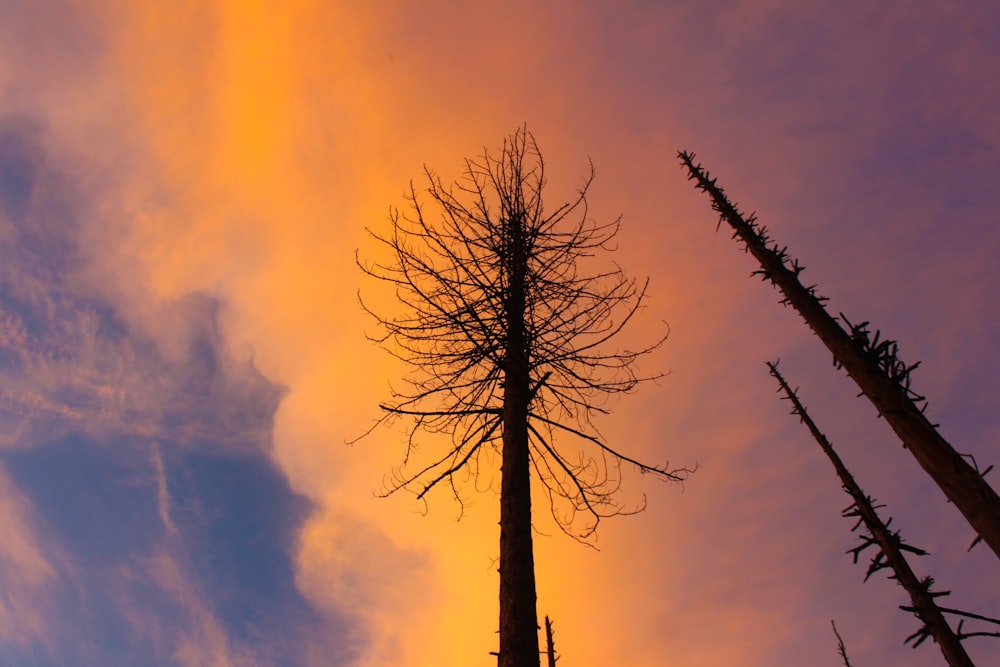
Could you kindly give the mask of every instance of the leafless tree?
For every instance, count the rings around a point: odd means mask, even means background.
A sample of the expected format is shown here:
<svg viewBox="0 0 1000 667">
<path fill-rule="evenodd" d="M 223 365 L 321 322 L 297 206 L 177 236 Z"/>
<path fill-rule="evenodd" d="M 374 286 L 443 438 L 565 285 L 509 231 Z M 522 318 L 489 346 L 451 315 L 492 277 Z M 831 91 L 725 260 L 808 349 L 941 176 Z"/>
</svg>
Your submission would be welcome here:
<svg viewBox="0 0 1000 667">
<path fill-rule="evenodd" d="M 500 456 L 500 667 L 523 667 L 540 664 L 533 556 L 530 489 L 532 470 L 548 495 L 553 515 L 565 531 L 583 539 L 591 534 L 601 518 L 633 511 L 618 499 L 623 463 L 665 480 L 682 481 L 690 471 L 643 464 L 609 446 L 594 427 L 592 417 L 606 412 L 606 396 L 631 391 L 638 383 L 658 377 L 637 375 L 636 360 L 662 345 L 665 335 L 636 350 L 612 348 L 611 343 L 642 307 L 647 284 L 628 277 L 616 265 L 588 273 L 595 254 L 611 250 L 621 222 L 597 223 L 588 216 L 587 193 L 594 177 L 593 166 L 574 199 L 550 210 L 543 206 L 544 162 L 533 136 L 524 127 L 506 138 L 498 155 L 486 150 L 478 159 L 466 159 L 462 178 L 450 187 L 426 167 L 423 197 L 411 183 L 406 210 L 391 210 L 389 232 L 368 231 L 389 259 L 358 262 L 363 272 L 394 287 L 399 309 L 362 306 L 380 325 L 373 339 L 411 368 L 403 389 L 395 389 L 379 423 L 399 418 L 412 419 L 404 462 L 386 482 L 385 494 L 408 488 L 421 499 L 431 490 L 445 484 L 460 503 L 462 481 L 474 481 Z M 429 434 L 438 451 L 418 464 L 420 438 Z"/>
<path fill-rule="evenodd" d="M 679 158 L 697 187 L 709 195 L 722 223 L 726 222 L 734 231 L 733 237 L 740 240 L 762 267 L 754 273 L 771 283 L 783 293 L 785 304 L 793 307 L 833 354 L 835 363 L 846 371 L 894 431 L 919 464 L 963 515 L 982 540 L 1000 557 L 1000 497 L 984 478 L 991 467 L 981 471 L 971 457 L 957 452 L 925 415 L 926 400 L 911 387 L 911 373 L 920 363 L 906 364 L 899 358 L 897 342 L 880 338 L 880 332 L 870 332 L 867 321 L 854 325 L 841 314 L 846 330 L 827 311 L 824 304 L 827 298 L 817 295 L 816 286 L 805 287 L 799 280 L 804 266 L 788 255 L 787 248 L 772 242 L 765 227 L 758 224 L 755 215 L 745 216 L 729 200 L 723 190 L 695 160 L 693 153 L 681 152 Z"/>
</svg>

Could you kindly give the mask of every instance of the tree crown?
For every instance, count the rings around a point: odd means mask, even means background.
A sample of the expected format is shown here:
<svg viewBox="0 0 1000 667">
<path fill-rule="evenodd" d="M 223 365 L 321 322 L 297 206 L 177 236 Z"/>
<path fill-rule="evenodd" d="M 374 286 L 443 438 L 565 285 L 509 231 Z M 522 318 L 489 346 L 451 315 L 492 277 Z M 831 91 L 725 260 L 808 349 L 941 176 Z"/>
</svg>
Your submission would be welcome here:
<svg viewBox="0 0 1000 667">
<path fill-rule="evenodd" d="M 604 413 L 606 396 L 632 391 L 639 383 L 662 376 L 637 374 L 636 361 L 664 344 L 666 333 L 638 350 L 609 349 L 611 342 L 642 308 L 648 283 L 626 276 L 618 265 L 588 274 L 580 264 L 602 251 L 612 251 L 622 218 L 601 224 L 588 217 L 587 194 L 594 178 L 593 164 L 574 198 L 549 211 L 543 204 L 546 166 L 533 135 L 523 127 L 505 139 L 498 155 L 485 150 L 478 159 L 465 159 L 462 179 L 448 187 L 426 166 L 426 204 L 411 181 L 406 210 L 391 209 L 389 233 L 366 230 L 390 257 L 385 263 L 357 261 L 363 273 L 392 285 L 401 307 L 398 313 L 384 315 L 361 303 L 378 324 L 379 332 L 369 337 L 411 368 L 404 390 L 394 390 L 378 423 L 404 416 L 412 419 L 404 462 L 386 479 L 385 495 L 407 488 L 421 497 L 444 482 L 461 503 L 458 474 L 478 479 L 482 456 L 499 450 L 505 381 L 514 373 L 513 359 L 525 359 L 530 386 L 528 421 L 533 469 L 547 491 L 555 519 L 566 532 L 579 537 L 590 536 L 601 517 L 632 512 L 614 498 L 620 486 L 622 462 L 671 481 L 682 481 L 691 470 L 644 465 L 608 446 L 593 425 L 593 416 Z M 451 448 L 423 465 L 411 465 L 420 432 L 446 434 Z M 556 445 L 555 435 L 572 436 L 579 446 L 570 454 Z M 580 525 L 575 521 L 581 512 L 588 518 Z"/>
</svg>

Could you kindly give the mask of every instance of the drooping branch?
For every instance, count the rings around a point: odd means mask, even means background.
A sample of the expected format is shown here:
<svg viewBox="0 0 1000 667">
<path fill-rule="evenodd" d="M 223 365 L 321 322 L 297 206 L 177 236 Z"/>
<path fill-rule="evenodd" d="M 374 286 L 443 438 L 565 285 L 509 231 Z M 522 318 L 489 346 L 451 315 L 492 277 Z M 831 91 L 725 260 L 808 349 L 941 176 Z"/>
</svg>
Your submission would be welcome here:
<svg viewBox="0 0 1000 667">
<path fill-rule="evenodd" d="M 463 469 L 463 461 L 476 465 L 485 445 L 469 435 L 490 433 L 489 448 L 497 448 L 500 436 L 488 427 L 504 406 L 504 380 L 511 371 L 507 335 L 512 325 L 511 295 L 520 291 L 523 344 L 531 383 L 530 420 L 546 430 L 554 425 L 561 435 L 537 446 L 538 457 L 574 447 L 567 435 L 592 452 L 587 459 L 593 465 L 622 461 L 669 481 L 681 481 L 692 469 L 669 470 L 645 465 L 606 445 L 593 426 L 594 417 L 607 412 L 602 397 L 628 392 L 662 374 L 639 374 L 636 362 L 662 346 L 667 333 L 632 351 L 611 348 L 611 342 L 633 321 L 645 302 L 648 282 L 628 277 L 616 266 L 588 274 L 579 261 L 613 249 L 622 220 L 600 223 L 589 217 L 587 195 L 595 176 L 592 164 L 575 196 L 551 209 L 542 204 L 546 165 L 531 134 L 522 130 L 508 138 L 498 156 L 486 150 L 479 158 L 465 160 L 463 177 L 451 186 L 426 167 L 423 192 L 412 183 L 406 196 L 408 207 L 390 211 L 390 231 L 366 230 L 384 259 L 356 259 L 363 273 L 391 287 L 400 308 L 389 311 L 358 297 L 378 328 L 369 337 L 410 368 L 404 389 L 393 388 L 392 400 L 382 404 L 383 416 L 373 427 L 401 418 L 411 419 L 403 465 L 388 479 L 386 494 L 410 487 L 420 496 Z M 567 505 L 595 517 L 579 494 L 602 497 L 618 485 L 607 475 L 582 485 L 554 483 L 556 495 L 566 494 Z M 424 466 L 410 466 L 426 433 L 450 438 L 452 451 Z M 566 452 L 541 469 L 566 472 L 563 465 L 577 456 Z M 559 524 L 572 532 L 574 519 Z M 589 520 L 578 531 L 591 532 Z"/>
<path fill-rule="evenodd" d="M 680 152 L 679 157 L 691 180 L 711 197 L 713 208 L 734 231 L 733 238 L 740 240 L 762 267 L 755 274 L 772 283 L 784 296 L 783 303 L 797 310 L 812 330 L 832 352 L 835 364 L 844 369 L 887 422 L 921 466 L 932 478 L 980 536 L 1000 559 L 1000 496 L 985 480 L 982 473 L 950 444 L 924 414 L 925 400 L 911 388 L 910 375 L 918 364 L 908 365 L 900 360 L 895 342 L 881 340 L 878 331 L 871 335 L 865 323 L 854 325 L 842 317 L 846 330 L 826 310 L 824 303 L 827 299 L 817 294 L 815 285 L 806 287 L 799 280 L 804 267 L 787 253 L 787 248 L 772 242 L 765 227 L 758 224 L 755 213 L 745 217 L 729 200 L 723 190 L 701 165 L 694 163 L 694 153 Z"/>
<path fill-rule="evenodd" d="M 593 166 L 576 196 L 551 210 L 543 205 L 546 166 L 532 135 L 522 128 L 506 139 L 498 155 L 485 151 L 479 159 L 465 161 L 463 177 L 451 187 L 425 167 L 426 187 L 420 194 L 411 182 L 406 210 L 391 209 L 389 232 L 367 231 L 386 260 L 357 261 L 360 271 L 391 289 L 399 308 L 376 307 L 375 301 L 358 298 L 378 329 L 368 336 L 409 368 L 403 389 L 394 389 L 374 427 L 400 419 L 409 421 L 404 461 L 385 482 L 385 495 L 407 489 L 420 498 L 446 484 L 459 504 L 461 479 L 478 481 L 480 472 L 500 459 L 500 667 L 538 666 L 539 653 L 531 519 L 531 473 L 543 484 L 559 526 L 572 536 L 590 535 L 601 517 L 631 512 L 614 501 L 623 461 L 668 481 L 681 481 L 688 471 L 673 471 L 644 465 L 605 444 L 594 426 L 592 417 L 605 413 L 604 397 L 631 391 L 640 383 L 660 376 L 638 374 L 637 361 L 664 344 L 666 333 L 638 350 L 616 350 L 610 344 L 643 308 L 647 283 L 626 276 L 617 265 L 588 274 L 581 264 L 600 251 L 611 251 L 621 220 L 601 224 L 588 217 L 587 192 L 594 178 Z M 422 458 L 426 435 L 435 454 Z"/>
<path fill-rule="evenodd" d="M 877 547 L 877 552 L 871 560 L 865 578 L 866 582 L 873 573 L 885 569 L 893 571 L 891 577 L 908 592 L 912 605 L 900 607 L 915 614 L 923 625 L 906 639 L 905 643 L 913 642 L 914 649 L 929 637 L 933 637 L 950 667 L 971 667 L 973 663 L 962 646 L 960 637 L 951 628 L 935 599 L 950 592 L 932 592 L 933 578 L 918 578 L 904 555 L 904 551 L 925 556 L 927 551 L 905 544 L 897 531 L 893 532 L 888 528 L 891 521 L 883 522 L 878 514 L 875 501 L 864 493 L 829 441 L 810 417 L 797 395 L 777 369 L 777 363 L 767 362 L 771 375 L 776 379 L 784 396 L 793 406 L 792 414 L 800 418 L 834 466 L 843 488 L 853 501 L 843 512 L 843 516 L 858 519 L 851 531 L 856 531 L 863 526 L 868 533 L 861 535 L 862 543 L 850 551 L 856 564 L 862 552 L 873 546 Z"/>
</svg>

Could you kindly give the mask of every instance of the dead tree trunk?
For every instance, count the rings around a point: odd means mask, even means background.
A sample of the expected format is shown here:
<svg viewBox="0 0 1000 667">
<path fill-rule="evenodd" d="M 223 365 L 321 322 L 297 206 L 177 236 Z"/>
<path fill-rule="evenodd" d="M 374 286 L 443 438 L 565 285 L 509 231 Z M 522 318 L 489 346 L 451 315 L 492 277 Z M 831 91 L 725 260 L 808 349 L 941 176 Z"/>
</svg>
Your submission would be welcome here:
<svg viewBox="0 0 1000 667">
<path fill-rule="evenodd" d="M 906 641 L 915 640 L 914 647 L 918 646 L 929 636 L 934 638 L 950 667 L 973 667 L 973 663 L 965 651 L 958 636 L 950 627 L 935 599 L 948 592 L 931 592 L 932 578 L 919 579 L 913 571 L 902 551 L 925 555 L 926 551 L 903 543 L 898 532 L 893 533 L 879 517 L 872 499 L 863 492 L 828 440 L 809 416 L 804 406 L 773 363 L 768 363 L 771 374 L 775 377 L 786 397 L 793 405 L 793 414 L 798 415 L 833 464 L 845 490 L 855 502 L 844 511 L 844 516 L 858 517 L 856 528 L 863 523 L 869 534 L 863 537 L 861 545 L 849 551 L 857 562 L 861 552 L 873 545 L 879 547 L 879 552 L 872 560 L 866 575 L 866 580 L 875 572 L 890 567 L 894 577 L 909 595 L 913 606 L 902 608 L 915 614 L 924 625 Z"/>
<path fill-rule="evenodd" d="M 838 654 L 841 658 L 845 667 L 853 667 L 847 654 L 846 647 L 842 637 L 838 631 L 834 621 L 832 619 L 831 624 L 838 643 Z"/>
<path fill-rule="evenodd" d="M 918 406 L 924 399 L 910 389 L 910 373 L 917 365 L 907 366 L 898 359 L 895 342 L 870 338 L 866 323 L 852 325 L 841 315 L 851 332 L 847 333 L 822 305 L 825 298 L 816 295 L 815 286 L 805 288 L 798 279 L 803 267 L 776 244 L 770 246 L 766 228 L 758 226 L 754 215 L 745 218 L 727 198 L 724 192 L 700 165 L 694 165 L 694 154 L 683 152 L 678 155 L 698 188 L 708 193 L 713 200 L 713 207 L 734 230 L 734 238 L 739 238 L 763 268 L 756 273 L 773 283 L 784 295 L 784 303 L 795 308 L 832 353 L 836 364 L 844 368 L 925 470 L 965 517 L 976 532 L 1000 559 L 1000 496 L 983 478 L 979 470 L 944 439 Z"/>
<path fill-rule="evenodd" d="M 528 253 L 522 219 L 501 220 L 502 232 L 505 236 L 500 259 L 507 265 L 504 273 L 509 279 L 505 300 L 506 340 L 503 368 L 504 376 L 500 531 L 500 646 L 499 667 L 536 667 L 540 664 L 531 518 L 530 477 L 530 459 L 528 421 L 530 399 L 529 354 L 525 326 L 527 259 Z"/>
<path fill-rule="evenodd" d="M 554 641 L 554 637 L 551 620 L 547 615 L 545 619 L 546 647 L 547 659 L 548 667 L 556 667 L 556 663 L 558 659 L 555 652 Z"/>
</svg>

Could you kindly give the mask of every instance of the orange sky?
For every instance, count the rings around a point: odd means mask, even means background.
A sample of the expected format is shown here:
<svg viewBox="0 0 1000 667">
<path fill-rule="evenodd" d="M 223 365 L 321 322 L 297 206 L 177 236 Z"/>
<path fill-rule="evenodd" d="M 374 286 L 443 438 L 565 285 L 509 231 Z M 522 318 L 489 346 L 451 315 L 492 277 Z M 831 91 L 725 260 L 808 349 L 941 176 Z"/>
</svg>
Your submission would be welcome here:
<svg viewBox="0 0 1000 667">
<path fill-rule="evenodd" d="M 939 527 L 911 540 L 919 544 L 965 542 L 968 534 L 846 380 L 830 369 L 828 355 L 766 286 L 746 277 L 755 267 L 716 225 L 708 203 L 684 178 L 673 155 L 680 147 L 695 150 L 738 202 L 762 212 L 777 237 L 799 255 L 839 309 L 858 308 L 929 363 L 919 381 L 935 405 L 962 418 L 961 406 L 947 398 L 973 362 L 947 347 L 956 319 L 982 323 L 960 333 L 981 344 L 998 332 L 985 287 L 972 285 L 959 299 L 936 288 L 945 275 L 956 285 L 981 280 L 996 268 L 997 235 L 936 251 L 908 242 L 897 226 L 874 227 L 835 216 L 876 217 L 899 205 L 901 216 L 922 203 L 899 203 L 909 162 L 865 154 L 862 143 L 892 124 L 856 107 L 922 63 L 920 50 L 883 57 L 931 24 L 896 24 L 890 15 L 856 8 L 824 29 L 825 13 L 783 3 L 746 3 L 715 18 L 634 1 L 613 12 L 565 2 L 513 7 L 506 3 L 377 3 L 379 8 L 306 0 L 272 3 L 233 1 L 168 3 L 86 3 L 72 16 L 51 18 L 52 44 L 7 54 L 30 79 L 0 68 L 11 108 L 43 115 L 53 154 L 97 194 L 94 217 L 84 229 L 85 280 L 169 351 L 184 323 L 164 315 L 164 304 L 199 291 L 221 300 L 221 335 L 231 355 L 288 389 L 275 417 L 273 459 L 295 490 L 315 503 L 294 547 L 295 583 L 321 613 L 349 609 L 362 618 L 373 640 L 359 667 L 489 664 L 496 623 L 497 498 L 480 493 L 460 523 L 446 493 L 430 499 L 428 513 L 404 495 L 383 501 L 372 496 L 403 451 L 399 430 L 381 429 L 354 447 L 342 444 L 367 429 L 400 369 L 363 337 L 370 324 L 355 303 L 361 281 L 353 253 L 371 251 L 363 228 L 385 229 L 388 210 L 427 163 L 447 180 L 458 175 L 462 158 L 477 155 L 526 122 L 546 155 L 553 205 L 572 195 L 592 158 L 597 170 L 590 213 L 599 220 L 625 215 L 617 261 L 632 275 L 651 276 L 650 299 L 632 333 L 653 335 L 668 321 L 672 334 L 664 349 L 643 363 L 670 376 L 614 404 L 614 414 L 599 425 L 609 440 L 645 462 L 701 466 L 684 489 L 630 477 L 630 493 L 648 495 L 648 512 L 602 523 L 596 552 L 560 535 L 537 501 L 539 614 L 555 618 L 558 647 L 567 666 L 838 664 L 828 620 L 835 617 L 859 665 L 898 655 L 937 665 L 936 652 L 898 647 L 915 622 L 893 609 L 905 600 L 889 581 L 862 582 L 863 570 L 842 553 L 854 543 L 838 511 L 847 504 L 824 460 L 773 393 L 763 361 L 782 356 L 790 380 L 832 439 L 877 470 L 861 479 L 899 515 L 908 504 L 934 504 L 907 517 Z M 968 22 L 944 11 L 948 35 L 926 91 L 906 89 L 909 101 L 936 102 L 950 76 L 952 100 L 912 111 L 933 128 L 961 118 L 996 170 L 997 124 L 970 105 L 968 60 L 984 45 L 960 42 Z M 971 560 L 987 591 L 1000 582 L 987 554 L 945 550 L 933 563 L 943 584 L 980 612 L 989 597 L 957 571 Z M 176 655 L 195 664 L 258 664 L 212 634 L 211 625 Z M 983 408 L 961 446 L 990 460 L 1000 423 Z M 99 47 L 79 46 L 85 67 L 59 37 L 62 23 L 90 25 Z M 848 198 L 852 165 L 864 161 L 886 173 Z M 916 231 L 927 231 L 954 202 L 930 199 Z M 789 39 L 784 22 L 820 33 L 814 53 L 808 39 Z M 177 596 L 207 615 L 206 602 L 177 583 Z M 27 570 L 44 579 L 46 559 L 24 556 Z M 901 277 L 913 261 L 929 266 L 924 277 Z M 843 207 L 811 218 L 813 200 Z M 861 31 L 847 49 L 833 45 L 855 27 Z M 940 314 L 942 323 L 924 324 L 924 307 Z M 312 664 L 327 665 L 318 647 Z"/>
</svg>

